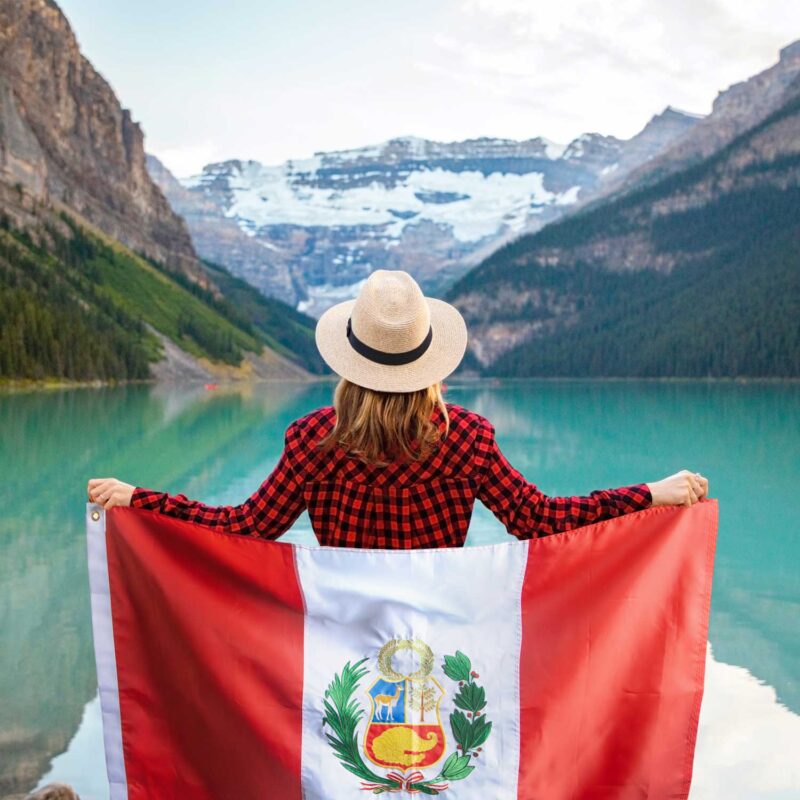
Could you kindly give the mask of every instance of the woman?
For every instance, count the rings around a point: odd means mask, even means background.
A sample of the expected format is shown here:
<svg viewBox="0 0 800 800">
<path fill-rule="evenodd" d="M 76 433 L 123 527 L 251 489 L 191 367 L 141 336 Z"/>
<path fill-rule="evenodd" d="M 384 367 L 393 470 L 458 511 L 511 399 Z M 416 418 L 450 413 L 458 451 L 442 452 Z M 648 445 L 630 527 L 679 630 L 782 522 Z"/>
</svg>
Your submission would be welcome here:
<svg viewBox="0 0 800 800">
<path fill-rule="evenodd" d="M 275 469 L 252 496 L 238 506 L 210 506 L 186 497 L 132 486 L 112 478 L 89 479 L 88 498 L 106 508 L 131 505 L 207 525 L 217 530 L 272 539 L 281 536 L 307 508 L 316 537 L 322 545 L 386 548 L 463 546 L 475 499 L 482 501 L 513 535 L 521 539 L 549 535 L 656 505 L 691 505 L 708 494 L 708 480 L 686 469 L 659 481 L 591 492 L 589 496 L 547 497 L 510 465 L 497 445 L 493 424 L 475 412 L 443 400 L 442 381 L 458 367 L 467 346 L 467 328 L 458 309 L 441 300 L 426 297 L 407 271 L 376 270 L 369 276 L 357 298 L 331 307 L 318 320 L 315 340 L 323 358 L 341 379 L 335 390 L 333 406 L 322 407 L 292 422 L 286 430 L 284 450 Z"/>
</svg>

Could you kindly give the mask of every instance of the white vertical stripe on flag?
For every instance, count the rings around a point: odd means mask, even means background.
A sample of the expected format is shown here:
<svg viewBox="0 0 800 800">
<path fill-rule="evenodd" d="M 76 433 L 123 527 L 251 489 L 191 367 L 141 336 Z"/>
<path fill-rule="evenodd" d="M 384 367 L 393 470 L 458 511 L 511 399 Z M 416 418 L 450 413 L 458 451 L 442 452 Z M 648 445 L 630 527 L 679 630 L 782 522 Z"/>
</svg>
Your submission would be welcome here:
<svg viewBox="0 0 800 800">
<path fill-rule="evenodd" d="M 105 512 L 100 506 L 87 501 L 86 512 L 88 563 L 93 636 L 100 702 L 103 721 L 103 733 L 111 800 L 127 800 L 128 794 L 126 773 L 123 752 L 116 661 L 112 622 L 109 578 L 106 549 Z M 98 520 L 92 518 L 92 512 L 98 512 Z"/>
<path fill-rule="evenodd" d="M 458 685 L 442 672 L 443 657 L 460 651 L 468 656 L 486 695 L 485 717 L 492 723 L 491 733 L 478 757 L 471 760 L 476 769 L 463 780 L 452 781 L 445 795 L 452 800 L 479 800 L 517 797 L 519 746 L 519 659 L 521 640 L 521 595 L 529 544 L 515 540 L 489 546 L 399 551 L 296 547 L 296 564 L 305 603 L 302 783 L 306 800 L 349 800 L 362 794 L 360 779 L 342 767 L 325 735 L 323 699 L 327 686 L 346 664 L 367 657 L 369 672 L 352 697 L 365 710 L 358 729 L 361 756 L 375 773 L 384 776 L 393 770 L 370 763 L 363 754 L 364 735 L 372 704 L 367 691 L 379 675 L 376 658 L 382 646 L 391 639 L 420 639 L 432 649 L 436 660 L 432 675 L 446 691 L 439 710 L 447 749 L 441 761 L 423 771 L 426 779 L 435 777 L 446 757 L 456 750 L 449 719 Z"/>
</svg>

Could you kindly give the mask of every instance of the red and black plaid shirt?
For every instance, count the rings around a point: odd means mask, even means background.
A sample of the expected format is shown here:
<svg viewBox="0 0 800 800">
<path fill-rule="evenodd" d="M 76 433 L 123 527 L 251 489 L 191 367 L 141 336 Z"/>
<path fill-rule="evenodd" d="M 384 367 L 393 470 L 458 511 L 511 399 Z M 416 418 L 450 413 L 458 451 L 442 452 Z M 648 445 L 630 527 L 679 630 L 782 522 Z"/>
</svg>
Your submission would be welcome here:
<svg viewBox="0 0 800 800">
<path fill-rule="evenodd" d="M 463 546 L 476 498 L 489 508 L 513 536 L 523 539 L 553 534 L 648 507 L 653 499 L 646 483 L 614 489 L 592 491 L 588 496 L 554 497 L 545 495 L 510 465 L 496 443 L 493 424 L 479 414 L 449 402 L 450 432 L 433 454 L 421 462 L 397 462 L 383 467 L 367 465 L 339 448 L 323 456 L 313 446 L 335 423 L 335 410 L 331 405 L 315 410 L 290 424 L 285 433 L 285 447 L 276 467 L 251 497 L 238 506 L 211 506 L 177 495 L 136 487 L 130 505 L 207 525 L 221 531 L 273 539 L 287 531 L 306 508 L 315 534 L 321 545 L 399 549 Z M 444 420 L 438 406 L 432 415 L 444 433 Z"/>
</svg>

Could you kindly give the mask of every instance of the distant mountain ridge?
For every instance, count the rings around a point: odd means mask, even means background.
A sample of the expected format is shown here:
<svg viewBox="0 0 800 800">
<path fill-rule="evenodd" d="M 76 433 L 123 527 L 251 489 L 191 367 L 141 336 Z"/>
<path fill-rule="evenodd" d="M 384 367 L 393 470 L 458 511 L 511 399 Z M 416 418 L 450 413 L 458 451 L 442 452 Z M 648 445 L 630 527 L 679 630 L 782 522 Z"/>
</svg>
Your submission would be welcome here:
<svg viewBox="0 0 800 800">
<path fill-rule="evenodd" d="M 178 182 L 157 159 L 145 156 L 142 131 L 79 49 L 65 16 L 51 0 L 0 0 L 0 376 L 124 379 L 128 377 L 307 377 L 309 372 L 327 372 L 313 344 L 313 317 L 336 301 L 353 297 L 373 268 L 403 268 L 414 274 L 428 294 L 449 298 L 468 318 L 471 338 L 463 369 L 498 375 L 643 375 L 796 374 L 800 233 L 798 229 L 800 41 L 783 48 L 776 65 L 720 93 L 708 118 L 668 108 L 628 141 L 589 132 L 562 146 L 539 137 L 523 141 L 487 138 L 444 143 L 403 136 L 371 147 L 325 153 L 271 167 L 240 159 L 209 165 L 198 176 Z"/>
<path fill-rule="evenodd" d="M 777 81 L 778 89 L 767 85 L 763 73 L 733 90 L 740 96 L 764 90 L 770 101 L 750 104 L 762 110 L 751 125 L 731 138 L 728 102 L 717 102 L 714 113 L 687 134 L 660 158 L 672 165 L 660 178 L 651 175 L 608 196 L 594 200 L 535 234 L 523 237 L 502 248 L 450 288 L 446 298 L 460 308 L 470 325 L 470 363 L 487 374 L 517 376 L 544 375 L 800 376 L 800 113 L 800 62 L 795 45 L 781 50 L 782 67 L 765 72 Z M 679 169 L 680 154 L 700 146 L 692 139 L 702 123 L 705 139 L 725 142 L 704 159 L 694 155 Z"/>
<path fill-rule="evenodd" d="M 595 133 L 584 134 L 564 146 L 539 137 L 523 141 L 489 138 L 444 143 L 403 136 L 374 146 L 324 153 L 270 167 L 254 161 L 235 160 L 207 165 L 200 174 L 178 182 L 155 157 L 148 157 L 149 170 L 175 209 L 186 219 L 196 248 L 204 257 L 224 265 L 268 295 L 278 297 L 317 317 L 331 303 L 354 296 L 367 276 L 374 268 L 406 269 L 433 295 L 504 241 L 559 217 L 567 206 L 596 191 L 611 172 L 623 173 L 653 156 L 697 123 L 698 117 L 668 108 L 628 141 Z"/>
<path fill-rule="evenodd" d="M 622 181 L 613 181 L 603 190 L 602 195 L 621 187 L 627 190 L 664 177 L 712 155 L 748 129 L 773 112 L 785 102 L 787 91 L 800 72 L 800 39 L 780 49 L 776 63 L 751 78 L 740 81 L 719 92 L 713 103 L 711 114 L 705 117 L 658 155 L 629 171 Z"/>
</svg>

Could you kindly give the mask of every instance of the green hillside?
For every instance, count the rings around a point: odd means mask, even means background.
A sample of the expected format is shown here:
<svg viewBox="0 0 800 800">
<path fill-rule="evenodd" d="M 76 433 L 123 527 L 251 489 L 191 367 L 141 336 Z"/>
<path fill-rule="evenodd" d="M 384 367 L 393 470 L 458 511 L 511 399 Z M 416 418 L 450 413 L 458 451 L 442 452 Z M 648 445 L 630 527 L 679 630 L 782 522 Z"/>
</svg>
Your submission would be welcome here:
<svg viewBox="0 0 800 800">
<path fill-rule="evenodd" d="M 514 323 L 539 318 L 551 328 L 499 356 L 484 372 L 496 376 L 800 376 L 800 156 L 789 146 L 768 158 L 752 159 L 757 138 L 768 132 L 774 142 L 788 130 L 800 130 L 800 98 L 796 98 L 710 158 L 652 184 L 597 203 L 503 248 L 453 286 L 447 297 L 458 305 L 458 297 L 475 291 L 491 299 L 500 288 L 526 300 L 513 307 L 494 306 L 481 321 Z M 610 269 L 611 264 L 578 257 L 589 249 L 605 255 L 603 244 L 623 241 L 630 235 L 650 252 L 674 257 L 675 265 L 668 273 L 650 269 Z M 539 300 L 546 295 L 572 303 L 577 313 L 565 322 Z M 653 214 L 654 204 L 703 197 L 704 201 L 683 203 L 684 210 Z M 543 265 L 556 252 L 560 263 Z"/>
<path fill-rule="evenodd" d="M 564 270 L 554 267 L 541 268 L 540 285 L 572 287 L 579 283 L 595 300 L 577 325 L 518 347 L 502 355 L 487 372 L 499 376 L 617 376 L 624 377 L 690 376 L 707 377 L 736 376 L 800 376 L 800 228 L 776 231 L 774 238 L 742 246 L 735 256 L 727 252 L 709 259 L 677 266 L 669 276 L 645 270 L 630 274 L 611 273 L 585 265 Z M 796 211 L 800 202 L 800 191 L 785 192 L 785 211 Z"/>
<path fill-rule="evenodd" d="M 230 302 L 252 326 L 262 334 L 265 342 L 274 350 L 299 363 L 314 374 L 330 374 L 330 370 L 321 357 L 315 343 L 314 334 L 316 320 L 279 300 L 266 297 L 245 281 L 233 275 L 219 265 L 203 261 L 210 275 Z"/>
<path fill-rule="evenodd" d="M 264 344 L 274 348 L 305 368 L 309 342 L 313 343 L 313 322 L 278 301 L 270 301 L 255 325 L 249 310 L 258 306 L 255 289 L 238 288 L 236 296 L 220 300 L 179 273 L 175 273 L 81 227 L 64 215 L 58 230 L 54 225 L 42 225 L 36 236 L 14 229 L 5 216 L 0 222 L 0 378 L 29 379 L 102 380 L 147 379 L 150 362 L 160 359 L 162 345 L 144 325 L 145 321 L 193 355 L 228 364 L 239 364 L 245 351 L 259 352 Z M 278 337 L 270 334 L 270 328 L 281 326 L 284 314 L 289 321 Z M 215 267 L 214 277 L 224 277 L 223 271 Z M 309 359 L 312 370 L 320 371 L 313 359 Z"/>
</svg>

